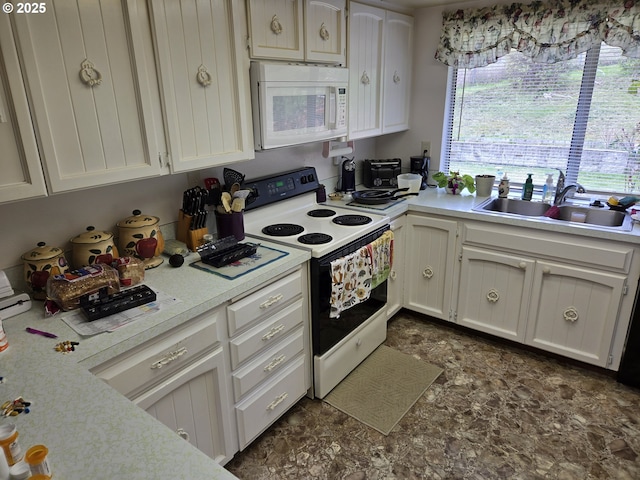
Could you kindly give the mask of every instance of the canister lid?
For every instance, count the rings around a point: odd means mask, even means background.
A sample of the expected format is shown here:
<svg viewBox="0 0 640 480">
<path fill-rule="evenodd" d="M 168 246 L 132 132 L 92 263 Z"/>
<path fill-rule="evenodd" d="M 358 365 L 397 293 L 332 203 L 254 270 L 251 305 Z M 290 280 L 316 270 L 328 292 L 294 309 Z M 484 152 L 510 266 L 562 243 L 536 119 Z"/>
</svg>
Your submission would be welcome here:
<svg viewBox="0 0 640 480">
<path fill-rule="evenodd" d="M 106 240 L 113 238 L 113 234 L 109 232 L 99 231 L 95 230 L 95 226 L 88 226 L 85 232 L 71 239 L 70 242 L 76 244 L 92 244 L 99 243 Z"/>
<path fill-rule="evenodd" d="M 142 214 L 140 210 L 137 209 L 132 212 L 133 215 L 124 219 L 117 223 L 118 228 L 138 228 L 143 227 L 154 226 L 159 223 L 159 218 L 154 216 Z"/>
<path fill-rule="evenodd" d="M 36 248 L 24 253 L 21 257 L 22 260 L 31 261 L 48 260 L 59 256 L 63 254 L 63 250 L 57 247 L 48 246 L 45 242 L 39 242 Z"/>
</svg>

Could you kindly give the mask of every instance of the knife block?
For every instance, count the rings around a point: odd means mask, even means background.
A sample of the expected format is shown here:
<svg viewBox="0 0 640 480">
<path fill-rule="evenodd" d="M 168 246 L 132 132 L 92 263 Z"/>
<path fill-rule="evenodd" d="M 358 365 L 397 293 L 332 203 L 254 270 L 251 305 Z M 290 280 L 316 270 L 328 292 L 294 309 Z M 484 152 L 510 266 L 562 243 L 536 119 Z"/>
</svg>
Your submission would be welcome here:
<svg viewBox="0 0 640 480">
<path fill-rule="evenodd" d="M 183 210 L 180 209 L 176 235 L 176 239 L 186 244 L 191 251 L 196 251 L 197 247 L 203 244 L 203 236 L 208 233 L 208 229 L 206 227 L 194 230 L 190 229 L 192 219 L 192 215 L 185 214 Z"/>
</svg>

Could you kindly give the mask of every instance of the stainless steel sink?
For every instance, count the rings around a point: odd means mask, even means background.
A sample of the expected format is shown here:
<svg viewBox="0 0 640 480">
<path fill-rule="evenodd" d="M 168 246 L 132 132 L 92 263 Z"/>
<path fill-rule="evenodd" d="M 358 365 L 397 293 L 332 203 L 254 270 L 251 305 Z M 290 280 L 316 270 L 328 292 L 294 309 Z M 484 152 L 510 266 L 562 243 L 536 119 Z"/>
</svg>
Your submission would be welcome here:
<svg viewBox="0 0 640 480">
<path fill-rule="evenodd" d="M 525 216 L 542 216 L 550 208 L 549 204 L 540 202 L 528 201 L 510 198 L 494 198 L 489 201 L 479 205 L 474 209 L 479 209 L 487 211 L 499 212 Z"/>
<path fill-rule="evenodd" d="M 617 211 L 601 208 L 593 208 L 570 205 L 561 205 L 559 208 L 560 213 L 556 216 L 556 220 L 567 221 L 582 222 L 588 224 L 609 227 L 618 227 L 627 226 L 631 227 L 632 219 L 626 212 Z M 584 215 L 584 221 L 581 220 Z"/>
<path fill-rule="evenodd" d="M 489 198 L 472 209 L 477 212 L 518 217 L 525 217 L 531 219 L 538 219 L 546 221 L 569 222 L 573 225 L 585 228 L 592 228 L 616 231 L 631 231 L 633 227 L 633 220 L 628 213 L 601 208 L 581 206 L 570 204 L 559 205 L 559 213 L 553 218 L 543 216 L 552 205 L 540 202 L 528 201 L 510 198 Z"/>
</svg>

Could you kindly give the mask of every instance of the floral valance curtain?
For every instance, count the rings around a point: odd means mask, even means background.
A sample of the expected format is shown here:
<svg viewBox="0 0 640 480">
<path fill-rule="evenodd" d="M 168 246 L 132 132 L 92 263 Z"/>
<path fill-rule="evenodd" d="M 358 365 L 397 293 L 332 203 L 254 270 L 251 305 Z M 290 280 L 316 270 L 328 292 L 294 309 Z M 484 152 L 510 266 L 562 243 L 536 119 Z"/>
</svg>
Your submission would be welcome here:
<svg viewBox="0 0 640 480">
<path fill-rule="evenodd" d="M 448 65 L 459 68 L 473 68 L 491 64 L 514 48 L 540 63 L 553 63 L 574 58 L 602 41 L 612 46 L 621 47 L 624 55 L 640 59 L 640 3 L 633 0 L 571 0 L 565 1 L 539 1 L 528 4 L 517 3 L 477 9 L 461 10 L 444 13 L 442 33 L 435 58 Z"/>
</svg>

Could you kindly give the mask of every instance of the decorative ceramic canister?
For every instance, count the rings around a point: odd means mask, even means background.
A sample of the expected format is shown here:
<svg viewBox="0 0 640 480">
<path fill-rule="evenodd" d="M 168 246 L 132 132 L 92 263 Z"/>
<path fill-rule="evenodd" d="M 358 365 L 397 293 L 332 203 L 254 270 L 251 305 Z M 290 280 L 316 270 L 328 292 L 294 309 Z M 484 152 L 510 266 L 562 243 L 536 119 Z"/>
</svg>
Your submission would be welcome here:
<svg viewBox="0 0 640 480">
<path fill-rule="evenodd" d="M 39 242 L 36 248 L 24 253 L 21 257 L 24 265 L 24 277 L 27 287 L 33 292 L 40 291 L 45 286 L 40 283 L 46 283 L 46 277 L 66 272 L 70 269 L 64 254 L 63 250 L 57 247 L 48 246 L 45 242 Z M 35 271 L 44 273 L 38 273 L 34 276 Z"/>
<path fill-rule="evenodd" d="M 88 226 L 85 232 L 71 239 L 72 249 L 72 264 L 75 269 L 95 263 L 99 255 L 111 254 L 114 259 L 118 257 L 118 250 L 114 243 L 114 237 L 112 233 L 103 231 L 98 231 L 92 226 Z"/>
<path fill-rule="evenodd" d="M 132 216 L 128 217 L 117 223 L 119 231 L 119 236 L 118 243 L 120 252 L 124 256 L 131 256 L 142 257 L 141 249 L 136 247 L 139 240 L 147 238 L 155 238 L 157 243 L 153 257 L 149 258 L 144 254 L 145 269 L 153 268 L 163 263 L 163 259 L 159 257 L 164 249 L 164 242 L 162 234 L 159 227 L 159 217 L 143 214 L 137 209 L 132 212 Z"/>
</svg>

